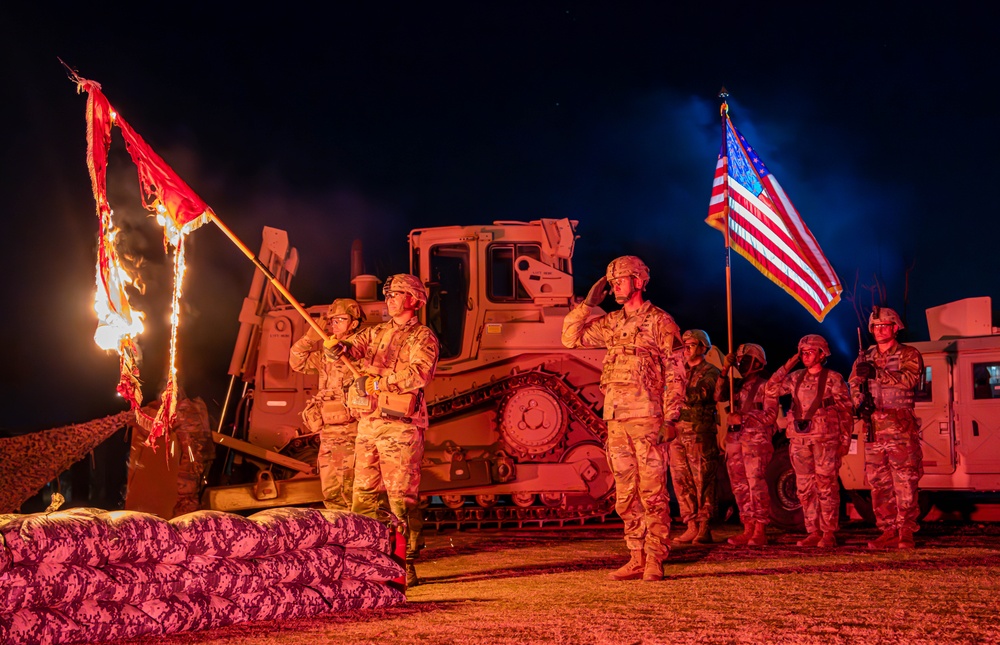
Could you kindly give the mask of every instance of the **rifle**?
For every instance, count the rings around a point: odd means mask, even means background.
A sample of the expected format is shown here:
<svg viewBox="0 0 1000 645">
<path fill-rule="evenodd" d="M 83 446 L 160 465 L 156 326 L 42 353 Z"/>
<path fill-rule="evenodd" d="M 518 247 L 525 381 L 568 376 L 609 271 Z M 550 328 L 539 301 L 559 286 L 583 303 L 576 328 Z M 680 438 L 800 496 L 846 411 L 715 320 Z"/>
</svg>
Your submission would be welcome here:
<svg viewBox="0 0 1000 645">
<path fill-rule="evenodd" d="M 874 426 L 872 420 L 872 414 L 876 409 L 870 389 L 868 377 L 861 380 L 858 390 L 861 395 L 861 401 L 855 410 L 855 417 L 863 422 L 865 430 L 865 442 L 870 443 L 874 442 Z M 861 335 L 860 326 L 857 330 L 858 336 L 859 350 L 858 361 L 863 362 L 867 362 L 864 352 Z"/>
</svg>

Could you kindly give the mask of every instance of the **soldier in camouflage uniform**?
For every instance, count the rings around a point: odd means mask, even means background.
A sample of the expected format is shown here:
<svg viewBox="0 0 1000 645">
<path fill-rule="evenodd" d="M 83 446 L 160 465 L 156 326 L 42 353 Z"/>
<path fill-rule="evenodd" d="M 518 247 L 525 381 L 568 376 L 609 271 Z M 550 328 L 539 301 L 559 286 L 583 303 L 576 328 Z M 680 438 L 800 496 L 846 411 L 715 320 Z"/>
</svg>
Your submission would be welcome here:
<svg viewBox="0 0 1000 645">
<path fill-rule="evenodd" d="M 199 396 L 193 399 L 187 398 L 183 388 L 177 388 L 178 399 L 173 430 L 181 447 L 177 486 L 178 498 L 173 510 L 173 515 L 177 516 L 200 509 L 200 497 L 206 481 L 206 476 L 215 458 L 215 444 L 212 437 L 207 406 Z"/>
<path fill-rule="evenodd" d="M 177 391 L 176 415 L 171 431 L 176 440 L 179 456 L 176 487 L 177 499 L 172 510 L 173 517 L 199 510 L 201 493 L 204 487 L 206 476 L 215 458 L 215 443 L 213 442 L 207 406 L 199 396 L 193 399 L 188 398 L 184 389 L 178 386 Z M 149 434 L 155 417 L 162 403 L 158 398 L 143 407 L 145 414 L 135 415 L 133 430 L 136 434 L 136 440 L 145 441 Z"/>
<path fill-rule="evenodd" d="M 584 301 L 568 314 L 563 322 L 562 341 L 567 348 L 590 347 L 607 347 L 600 387 L 605 396 L 603 414 L 608 426 L 607 455 L 616 483 L 616 510 L 624 522 L 625 541 L 630 553 L 630 561 L 608 576 L 614 580 L 641 579 L 649 581 L 662 580 L 663 562 L 669 554 L 669 505 L 662 440 L 675 434 L 683 396 L 685 374 L 678 327 L 669 314 L 645 300 L 643 292 L 649 281 L 649 270 L 638 257 L 624 256 L 611 261 L 604 276 L 591 289 Z M 605 299 L 609 283 L 622 310 L 591 318 L 591 310 Z"/>
<path fill-rule="evenodd" d="M 897 342 L 896 335 L 903 326 L 898 314 L 892 309 L 875 307 L 869 318 L 869 329 L 876 342 L 855 362 L 849 381 L 856 408 L 862 404 L 862 386 L 866 381 L 875 411 L 870 415 L 876 441 L 865 446 L 866 475 L 872 488 L 872 503 L 881 535 L 867 546 L 874 549 L 893 547 L 904 549 L 914 548 L 913 534 L 918 528 L 918 482 L 923 473 L 919 423 L 914 414 L 914 394 L 923 373 L 922 356 L 917 349 Z"/>
<path fill-rule="evenodd" d="M 425 431 L 428 424 L 427 408 L 422 389 L 432 380 L 439 357 L 439 341 L 430 329 L 418 321 L 416 311 L 427 302 L 427 290 L 415 275 L 397 274 L 388 278 L 383 288 L 388 313 L 391 320 L 362 330 L 328 353 L 335 356 L 341 348 L 358 364 L 364 375 L 352 388 L 350 406 L 360 410 L 356 448 L 355 478 L 352 511 L 377 518 L 380 488 L 384 486 L 390 509 L 405 524 L 407 534 L 406 577 L 408 587 L 419 583 L 414 565 L 421 547 L 422 511 L 418 506 Z"/>
<path fill-rule="evenodd" d="M 851 403 L 847 384 L 842 375 L 826 368 L 823 363 L 830 355 L 828 343 L 822 336 L 811 334 L 802 338 L 798 345 L 799 351 L 772 375 L 765 387 L 765 394 L 775 398 L 791 393 L 792 401 L 788 429 L 790 458 L 796 477 L 797 494 L 802 506 L 808 535 L 796 546 L 832 548 L 836 546 L 836 532 L 839 527 L 840 500 L 838 474 L 842 458 L 849 446 L 852 429 Z M 789 373 L 801 359 L 805 369 Z"/>
<path fill-rule="evenodd" d="M 744 529 L 742 534 L 729 538 L 728 543 L 735 545 L 763 546 L 767 544 L 766 526 L 769 522 L 770 496 L 765 474 L 773 454 L 773 438 L 778 411 L 778 399 L 766 394 L 764 386 L 767 380 L 763 373 L 766 362 L 766 356 L 762 347 L 756 344 L 741 344 L 735 354 L 726 355 L 723 367 L 723 374 L 718 381 L 715 397 L 717 401 L 730 401 L 728 371 L 735 365 L 743 377 L 735 380 L 736 400 L 729 413 L 726 441 L 727 470 Z"/>
<path fill-rule="evenodd" d="M 306 431 L 321 433 L 317 464 L 325 508 L 337 510 L 351 510 L 353 489 L 357 424 L 346 404 L 346 391 L 353 378 L 350 371 L 341 360 L 329 360 L 324 356 L 322 340 L 311 326 L 305 334 L 291 346 L 288 365 L 295 371 L 307 374 L 318 374 L 318 390 L 301 414 Z M 358 328 L 362 310 L 354 299 L 338 299 L 332 302 L 321 322 L 332 339 L 344 340 Z"/>
<path fill-rule="evenodd" d="M 708 334 L 701 329 L 685 331 L 682 337 L 687 366 L 687 385 L 676 438 L 668 444 L 669 463 L 682 520 L 688 529 L 674 540 L 675 544 L 698 543 L 711 543 L 710 520 L 715 507 L 717 470 L 720 457 L 718 441 L 716 401 L 714 396 L 720 373 L 719 369 L 704 359 L 711 346 Z"/>
</svg>

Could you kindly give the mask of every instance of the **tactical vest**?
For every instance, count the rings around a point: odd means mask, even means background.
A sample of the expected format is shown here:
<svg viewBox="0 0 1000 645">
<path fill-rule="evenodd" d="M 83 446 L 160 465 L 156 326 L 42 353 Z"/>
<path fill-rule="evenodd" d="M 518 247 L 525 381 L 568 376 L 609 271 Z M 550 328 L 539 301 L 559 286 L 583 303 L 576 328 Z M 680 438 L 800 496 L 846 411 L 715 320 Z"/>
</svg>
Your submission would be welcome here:
<svg viewBox="0 0 1000 645">
<path fill-rule="evenodd" d="M 652 308 L 641 318 L 634 322 L 626 320 L 624 330 L 617 332 L 608 344 L 608 350 L 603 362 L 603 367 L 600 384 L 602 391 L 609 385 L 622 385 L 639 386 L 647 392 L 661 392 L 664 387 L 659 357 L 650 350 L 636 345 L 636 337 L 650 316 Z"/>
</svg>

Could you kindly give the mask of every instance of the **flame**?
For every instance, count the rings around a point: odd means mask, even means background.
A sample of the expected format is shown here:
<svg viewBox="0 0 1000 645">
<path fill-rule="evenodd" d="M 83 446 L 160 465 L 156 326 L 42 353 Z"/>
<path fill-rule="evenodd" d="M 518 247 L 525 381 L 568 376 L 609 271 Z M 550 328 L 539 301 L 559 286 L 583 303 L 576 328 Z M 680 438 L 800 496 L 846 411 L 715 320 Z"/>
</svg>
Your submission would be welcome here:
<svg viewBox="0 0 1000 645">
<path fill-rule="evenodd" d="M 144 313 L 131 308 L 126 287 L 136 287 L 136 278 L 130 275 L 121 262 L 116 246 L 120 231 L 111 224 L 111 211 L 106 216 L 101 218 L 101 234 L 96 271 L 96 290 L 94 306 L 98 321 L 98 325 L 94 338 L 98 346 L 105 350 L 114 350 L 122 353 L 129 341 L 134 341 L 144 330 Z"/>
<path fill-rule="evenodd" d="M 94 340 L 102 349 L 116 351 L 120 357 L 121 379 L 117 388 L 119 393 L 130 402 L 137 415 L 151 424 L 149 444 L 168 431 L 176 415 L 177 392 L 176 379 L 177 331 L 180 324 L 180 303 L 186 266 L 183 241 L 190 230 L 185 227 L 178 229 L 161 205 L 157 204 L 157 219 L 164 231 L 164 244 L 169 252 L 171 246 L 174 254 L 174 277 L 170 319 L 171 327 L 167 386 L 161 394 L 161 405 L 155 416 L 151 417 L 139 407 L 143 401 L 138 369 L 141 353 L 137 340 L 144 329 L 142 312 L 131 308 L 127 289 L 140 289 L 140 277 L 129 273 L 121 261 L 117 248 L 120 231 L 112 225 L 112 214 L 109 208 L 101 216 L 101 235 L 99 239 L 96 278 L 95 311 L 99 320 Z"/>
</svg>

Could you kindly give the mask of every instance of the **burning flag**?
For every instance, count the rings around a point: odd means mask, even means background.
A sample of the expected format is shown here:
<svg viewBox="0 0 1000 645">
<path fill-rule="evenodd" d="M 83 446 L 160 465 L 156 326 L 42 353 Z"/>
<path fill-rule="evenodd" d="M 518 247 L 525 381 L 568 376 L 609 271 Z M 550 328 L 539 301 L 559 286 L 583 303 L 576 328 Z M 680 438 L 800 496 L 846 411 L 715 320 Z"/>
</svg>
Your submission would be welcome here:
<svg viewBox="0 0 1000 645">
<path fill-rule="evenodd" d="M 839 279 L 811 233 L 780 185 L 745 139 L 730 122 L 727 103 L 723 102 L 722 107 L 724 140 L 719 155 L 706 223 L 726 234 L 727 245 L 741 255 L 806 308 L 819 322 L 839 302 L 842 289 Z M 728 96 L 723 89 L 722 97 Z"/>
<path fill-rule="evenodd" d="M 139 350 L 136 341 L 143 328 L 143 314 L 131 308 L 126 288 L 135 284 L 121 262 L 116 247 L 118 231 L 113 222 L 113 212 L 108 203 L 106 173 L 112 126 L 118 125 L 137 170 L 144 206 L 154 214 L 164 231 L 164 249 L 174 251 L 174 283 L 172 303 L 169 366 L 166 387 L 161 396 L 161 405 L 154 419 L 145 419 L 151 426 L 149 444 L 169 431 L 176 413 L 176 345 L 180 301 L 184 270 L 184 236 L 214 216 L 210 208 L 146 143 L 111 106 L 98 83 L 73 75 L 78 91 L 88 93 L 86 117 L 88 143 L 87 158 L 100 226 L 96 275 L 95 309 L 99 319 L 95 340 L 102 349 L 118 351 L 120 358 L 121 378 L 117 389 L 138 416 L 147 416 L 141 409 L 142 399 L 138 368 Z"/>
</svg>

